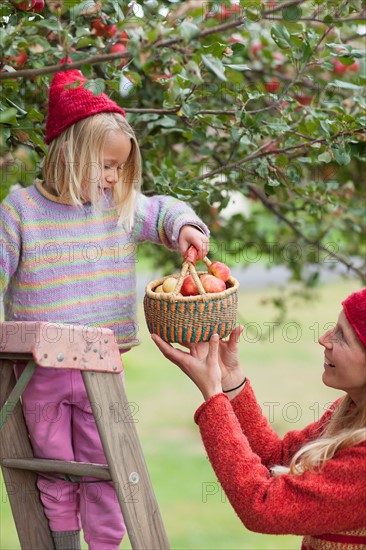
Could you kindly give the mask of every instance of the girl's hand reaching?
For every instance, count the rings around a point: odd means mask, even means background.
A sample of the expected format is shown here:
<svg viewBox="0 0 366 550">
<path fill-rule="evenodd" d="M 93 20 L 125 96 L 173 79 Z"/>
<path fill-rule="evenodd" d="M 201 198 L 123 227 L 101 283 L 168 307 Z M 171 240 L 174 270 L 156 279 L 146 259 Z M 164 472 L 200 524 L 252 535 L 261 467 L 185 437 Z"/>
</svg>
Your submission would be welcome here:
<svg viewBox="0 0 366 550">
<path fill-rule="evenodd" d="M 197 260 L 202 260 L 207 254 L 209 250 L 209 238 L 200 230 L 196 227 L 191 225 L 184 225 L 180 231 L 178 240 L 179 250 L 180 254 L 184 257 L 190 246 L 194 246 L 197 251 Z"/>
</svg>

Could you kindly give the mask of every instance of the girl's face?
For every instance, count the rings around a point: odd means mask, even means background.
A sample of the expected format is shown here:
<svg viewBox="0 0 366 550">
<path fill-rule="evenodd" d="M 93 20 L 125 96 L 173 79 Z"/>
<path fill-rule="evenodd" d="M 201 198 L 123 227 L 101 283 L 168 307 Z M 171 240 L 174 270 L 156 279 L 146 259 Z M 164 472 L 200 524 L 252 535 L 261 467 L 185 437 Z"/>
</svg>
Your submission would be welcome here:
<svg viewBox="0 0 366 550">
<path fill-rule="evenodd" d="M 325 385 L 337 389 L 345 391 L 356 404 L 363 402 L 366 391 L 366 351 L 347 319 L 343 309 L 338 318 L 337 325 L 319 338 L 319 342 L 324 348 L 324 370 L 322 378 Z"/>
<path fill-rule="evenodd" d="M 131 148 L 131 143 L 130 138 L 121 131 L 111 131 L 107 137 L 103 152 L 103 156 L 102 177 L 99 183 L 99 188 L 101 192 L 114 187 L 114 185 L 119 181 L 120 173 L 130 154 Z"/>
<path fill-rule="evenodd" d="M 109 189 L 113 188 L 119 180 L 121 171 L 124 165 L 127 161 L 129 157 L 131 149 L 131 141 L 129 137 L 125 135 L 122 131 L 117 130 L 115 131 L 111 131 L 107 136 L 102 154 L 102 162 L 99 181 L 98 182 L 98 194 L 101 196 Z M 90 193 L 89 189 L 85 189 L 83 193 L 86 200 L 90 200 Z"/>
</svg>

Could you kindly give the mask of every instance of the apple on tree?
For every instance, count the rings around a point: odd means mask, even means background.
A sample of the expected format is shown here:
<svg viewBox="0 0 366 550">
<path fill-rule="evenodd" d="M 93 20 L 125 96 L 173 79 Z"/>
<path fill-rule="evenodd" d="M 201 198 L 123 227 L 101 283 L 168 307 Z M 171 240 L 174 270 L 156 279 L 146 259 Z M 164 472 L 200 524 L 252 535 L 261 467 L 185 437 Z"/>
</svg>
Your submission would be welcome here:
<svg viewBox="0 0 366 550">
<path fill-rule="evenodd" d="M 36 2 L 36 0 L 13 0 L 12 3 L 18 10 L 23 11 L 30 11 L 34 6 Z"/>
<path fill-rule="evenodd" d="M 35 0 L 35 2 L 33 6 L 30 11 L 37 13 L 41 13 L 43 11 L 45 4 L 44 0 Z"/>
<path fill-rule="evenodd" d="M 97 36 L 109 38 L 113 37 L 117 31 L 117 26 L 114 24 L 108 24 L 102 21 L 110 19 L 107 15 L 103 14 L 103 18 L 99 16 L 91 21 L 91 27 L 94 31 Z"/>
<path fill-rule="evenodd" d="M 332 60 L 333 64 L 333 72 L 338 75 L 342 74 L 348 71 L 358 72 L 359 68 L 359 63 L 360 62 L 356 61 L 350 65 L 346 65 L 339 60 L 337 57 Z"/>
<path fill-rule="evenodd" d="M 26 52 L 24 51 L 20 51 L 16 57 L 14 56 L 9 57 L 9 64 L 13 64 L 17 67 L 15 68 L 22 68 L 25 64 L 27 60 L 28 56 Z"/>
<path fill-rule="evenodd" d="M 224 21 L 232 17 L 237 14 L 240 14 L 241 9 L 239 5 L 233 2 L 232 2 L 230 6 L 231 7 L 228 7 L 224 4 L 221 5 L 218 11 L 215 11 L 214 16 L 216 20 L 220 21 Z"/>
<path fill-rule="evenodd" d="M 112 45 L 110 52 L 113 53 L 119 52 L 122 53 L 126 52 L 127 50 L 126 46 L 121 42 L 118 42 Z M 123 58 L 120 63 L 119 68 L 121 68 L 126 65 L 128 61 L 127 58 Z"/>
<path fill-rule="evenodd" d="M 268 93 L 275 93 L 280 89 L 281 85 L 278 79 L 272 77 L 270 81 L 265 83 L 264 85 L 265 89 Z"/>
<path fill-rule="evenodd" d="M 302 105 L 307 106 L 311 105 L 312 101 L 313 103 L 314 96 L 308 95 L 297 94 L 292 96 L 296 101 Z"/>
</svg>

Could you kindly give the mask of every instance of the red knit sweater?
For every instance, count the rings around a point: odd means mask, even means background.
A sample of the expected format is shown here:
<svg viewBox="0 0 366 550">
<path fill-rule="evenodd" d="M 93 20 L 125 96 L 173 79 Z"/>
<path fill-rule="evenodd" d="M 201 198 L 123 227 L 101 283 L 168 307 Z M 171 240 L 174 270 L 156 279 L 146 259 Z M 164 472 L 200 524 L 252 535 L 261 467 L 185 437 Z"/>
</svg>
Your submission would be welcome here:
<svg viewBox="0 0 366 550">
<path fill-rule="evenodd" d="M 273 430 L 263 415 L 248 381 L 242 392 L 230 402 L 227 396 L 221 393 L 214 396 L 200 406 L 195 415 L 207 453 L 218 479 L 238 516 L 248 529 L 261 533 L 305 535 L 302 546 L 303 550 L 355 550 L 366 549 L 366 442 L 338 452 L 334 458 L 326 462 L 321 472 L 307 471 L 300 476 L 286 475 L 272 478 L 269 469 L 272 465 L 287 465 L 294 454 L 304 443 L 317 437 L 330 419 L 335 405 L 323 415 L 321 419 L 300 431 L 291 431 L 282 440 Z"/>
</svg>

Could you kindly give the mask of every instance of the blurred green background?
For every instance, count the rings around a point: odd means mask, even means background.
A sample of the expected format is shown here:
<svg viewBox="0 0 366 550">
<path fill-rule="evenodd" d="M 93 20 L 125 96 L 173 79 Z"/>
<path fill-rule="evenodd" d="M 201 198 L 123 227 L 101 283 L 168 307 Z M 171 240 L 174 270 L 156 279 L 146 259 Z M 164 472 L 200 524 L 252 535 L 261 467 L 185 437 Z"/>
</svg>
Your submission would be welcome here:
<svg viewBox="0 0 366 550">
<path fill-rule="evenodd" d="M 163 357 L 152 342 L 146 329 L 142 306 L 139 313 L 141 345 L 124 356 L 128 397 L 134 408 L 136 424 L 172 550 L 273 550 L 300 549 L 301 537 L 256 534 L 245 529 L 226 500 L 207 459 L 193 415 L 202 400 L 199 392 L 189 379 Z M 289 318 L 263 341 L 258 340 L 260 333 L 265 334 L 276 314 L 269 298 L 275 291 L 270 287 L 255 289 L 242 286 L 239 297 L 239 317 L 252 325 L 250 330 L 244 331 L 240 346 L 241 360 L 256 392 L 258 400 L 277 431 L 282 434 L 291 429 L 300 429 L 320 416 L 325 405 L 335 400 L 341 393 L 323 386 L 321 379 L 323 368 L 323 352 L 316 339 L 328 328 L 327 323 L 335 322 L 341 307 L 341 300 L 360 285 L 355 281 L 338 279 L 311 290 L 315 298 L 308 302 L 292 300 Z M 20 548 L 4 486 L 2 481 L 0 513 L 0 549 L 5 550 L 16 550 Z M 130 548 L 127 536 L 120 548 Z"/>
</svg>

